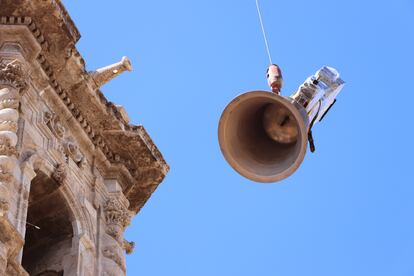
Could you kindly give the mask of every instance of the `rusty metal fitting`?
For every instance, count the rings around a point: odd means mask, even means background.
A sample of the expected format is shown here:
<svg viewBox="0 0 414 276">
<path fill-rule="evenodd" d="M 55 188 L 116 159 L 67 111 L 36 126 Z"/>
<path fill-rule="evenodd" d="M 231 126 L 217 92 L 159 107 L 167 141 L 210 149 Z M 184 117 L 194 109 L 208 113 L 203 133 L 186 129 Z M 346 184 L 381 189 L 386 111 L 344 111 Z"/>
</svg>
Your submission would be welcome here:
<svg viewBox="0 0 414 276">
<path fill-rule="evenodd" d="M 266 73 L 266 79 L 267 77 L 269 87 L 273 90 L 271 91 L 277 94 L 281 94 L 280 93 L 283 83 L 283 79 L 281 70 L 278 65 L 274 64 L 273 64 L 269 66 Z"/>
</svg>

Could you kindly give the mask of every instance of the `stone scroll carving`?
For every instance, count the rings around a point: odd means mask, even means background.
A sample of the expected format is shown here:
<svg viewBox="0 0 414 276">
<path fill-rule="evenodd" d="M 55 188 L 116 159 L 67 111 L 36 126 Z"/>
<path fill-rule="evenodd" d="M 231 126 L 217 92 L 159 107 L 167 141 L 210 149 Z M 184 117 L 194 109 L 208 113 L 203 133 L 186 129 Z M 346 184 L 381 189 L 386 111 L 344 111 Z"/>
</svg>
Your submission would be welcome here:
<svg viewBox="0 0 414 276">
<path fill-rule="evenodd" d="M 17 134 L 18 128 L 19 112 L 18 110 L 22 93 L 27 89 L 28 85 L 26 81 L 26 76 L 21 63 L 18 61 L 13 61 L 9 62 L 4 60 L 0 62 L 0 215 L 7 213 L 9 206 L 9 195 L 11 183 L 13 180 L 13 171 L 16 166 L 18 153 L 16 147 L 18 139 Z"/>
<path fill-rule="evenodd" d="M 107 234 L 111 236 L 118 242 L 123 246 L 122 234 L 125 228 L 129 225 L 131 218 L 131 213 L 121 204 L 115 198 L 111 198 L 107 200 L 104 206 L 105 217 L 107 226 L 106 230 Z"/>
<path fill-rule="evenodd" d="M 78 146 L 72 137 L 68 135 L 66 129 L 62 124 L 58 116 L 55 114 L 48 111 L 44 113 L 44 122 L 55 136 L 61 143 L 62 147 L 62 151 L 66 158 L 71 158 L 79 167 L 83 167 L 85 161 L 85 157 L 81 152 Z"/>
<path fill-rule="evenodd" d="M 84 163 L 84 156 L 81 152 L 79 148 L 72 138 L 66 138 L 63 143 L 63 145 L 66 156 L 70 157 L 79 167 L 82 167 Z"/>
<path fill-rule="evenodd" d="M 14 88 L 20 92 L 24 92 L 27 89 L 28 85 L 26 79 L 27 78 L 25 73 L 20 62 L 16 60 L 10 62 L 6 61 L 0 61 L 0 80 L 3 85 L 7 85 Z"/>
<path fill-rule="evenodd" d="M 57 138 L 62 139 L 64 138 L 65 132 L 66 131 L 62 124 L 61 123 L 58 116 L 56 114 L 49 112 L 45 112 L 44 115 L 44 121 L 50 130 Z"/>
</svg>

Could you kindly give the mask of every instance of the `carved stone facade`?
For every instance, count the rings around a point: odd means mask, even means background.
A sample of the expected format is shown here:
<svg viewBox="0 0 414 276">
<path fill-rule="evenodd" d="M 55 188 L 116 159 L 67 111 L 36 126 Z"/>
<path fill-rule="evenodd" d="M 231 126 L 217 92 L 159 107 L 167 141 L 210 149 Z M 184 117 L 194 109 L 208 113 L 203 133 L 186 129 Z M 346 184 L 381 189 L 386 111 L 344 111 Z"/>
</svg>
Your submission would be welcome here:
<svg viewBox="0 0 414 276">
<path fill-rule="evenodd" d="M 111 198 L 107 200 L 104 206 L 105 217 L 106 221 L 107 229 L 107 233 L 115 239 L 118 243 L 123 243 L 122 234 L 125 228 L 129 225 L 131 217 L 131 213 L 115 198 Z"/>
<path fill-rule="evenodd" d="M 0 0 L 0 275 L 78 275 L 87 276 L 114 275 L 121 276 L 126 274 L 125 254 L 131 254 L 136 244 L 125 240 L 123 234 L 133 215 L 138 212 L 167 174 L 169 167 L 143 127 L 130 125 L 127 114 L 122 107 L 108 101 L 98 88 L 124 71 L 133 69 L 127 57 L 118 63 L 101 69 L 89 71 L 85 69 L 85 63 L 75 46 L 80 37 L 79 33 L 60 0 L 29 1 Z"/>
</svg>

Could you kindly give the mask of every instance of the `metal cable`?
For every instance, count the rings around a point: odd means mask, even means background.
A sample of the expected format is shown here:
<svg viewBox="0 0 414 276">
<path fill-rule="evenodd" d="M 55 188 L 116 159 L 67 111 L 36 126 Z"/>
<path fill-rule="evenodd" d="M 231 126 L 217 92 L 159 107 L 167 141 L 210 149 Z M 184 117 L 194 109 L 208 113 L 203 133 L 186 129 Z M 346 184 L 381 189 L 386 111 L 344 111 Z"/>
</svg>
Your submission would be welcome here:
<svg viewBox="0 0 414 276">
<path fill-rule="evenodd" d="M 256 0 L 256 5 L 259 18 L 262 31 L 264 39 L 267 52 L 269 58 L 270 64 L 273 64 L 271 55 L 270 51 L 266 34 L 264 27 L 264 26 L 263 22 L 260 8 L 259 4 L 259 0 Z"/>
</svg>

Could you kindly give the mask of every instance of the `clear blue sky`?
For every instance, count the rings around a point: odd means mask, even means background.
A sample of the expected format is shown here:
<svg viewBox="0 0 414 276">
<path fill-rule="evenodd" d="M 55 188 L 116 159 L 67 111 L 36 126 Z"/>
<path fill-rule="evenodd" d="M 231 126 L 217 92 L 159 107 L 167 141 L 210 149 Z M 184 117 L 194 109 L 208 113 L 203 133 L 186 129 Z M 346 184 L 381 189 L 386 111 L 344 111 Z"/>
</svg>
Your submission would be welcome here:
<svg viewBox="0 0 414 276">
<path fill-rule="evenodd" d="M 126 107 L 134 124 L 144 125 L 170 165 L 172 170 L 127 230 L 126 237 L 136 242 L 136 252 L 127 257 L 128 275 L 163 276 L 368 276 L 414 276 L 414 171 L 413 128 L 414 1 L 410 0 L 383 1 L 260 0 L 274 61 L 280 65 L 284 73 L 285 84 L 283 93 L 288 96 L 310 75 L 326 64 L 338 69 L 347 84 L 328 116 L 313 129 L 317 150 L 315 154 L 308 153 L 300 169 L 290 178 L 279 184 L 267 185 L 253 183 L 236 174 L 223 159 L 217 141 L 217 124 L 223 108 L 236 95 L 250 90 L 267 89 L 264 73 L 268 63 L 253 0 L 97 1 L 64 1 L 83 36 L 78 46 L 90 70 L 118 61 L 124 55 L 129 55 L 136 70 L 119 78 L 101 89 L 110 100 Z"/>
</svg>

